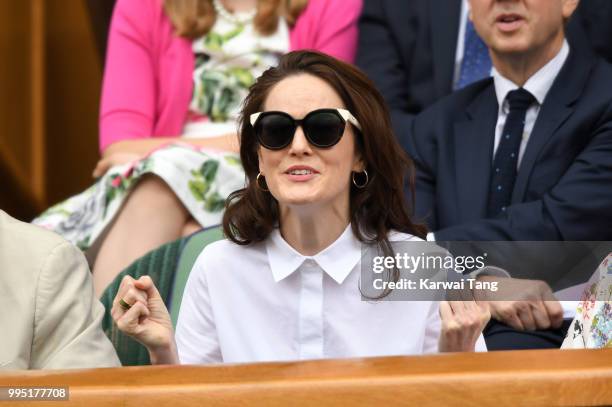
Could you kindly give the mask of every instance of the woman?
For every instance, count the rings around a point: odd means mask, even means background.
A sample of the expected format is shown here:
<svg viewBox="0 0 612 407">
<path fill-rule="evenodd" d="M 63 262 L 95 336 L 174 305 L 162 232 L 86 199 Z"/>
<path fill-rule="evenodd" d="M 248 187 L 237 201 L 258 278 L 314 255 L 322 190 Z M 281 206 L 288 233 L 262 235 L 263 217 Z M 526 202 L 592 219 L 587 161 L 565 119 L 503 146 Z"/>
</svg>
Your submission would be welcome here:
<svg viewBox="0 0 612 407">
<path fill-rule="evenodd" d="M 485 349 L 481 331 L 489 318 L 488 309 L 474 302 L 394 301 L 362 301 L 359 284 L 362 244 L 376 245 L 390 255 L 390 241 L 420 241 L 427 231 L 412 222 L 403 198 L 405 175 L 413 176 L 411 163 L 392 135 L 389 115 L 382 98 L 365 75 L 352 66 L 316 52 L 300 51 L 282 56 L 278 67 L 267 70 L 250 90 L 242 112 L 240 153 L 249 184 L 229 197 L 223 223 L 228 240 L 212 243 L 201 253 L 189 277 L 182 302 L 175 339 L 168 314 L 150 278 L 133 279 L 125 276 L 110 311 L 119 328 L 147 346 L 153 363 L 195 363 L 240 362 L 411 354 L 440 351 L 469 351 Z"/>
<path fill-rule="evenodd" d="M 93 270 L 95 288 L 98 295 L 131 262 L 159 245 L 189 234 L 203 226 L 218 224 L 221 220 L 223 203 L 228 194 L 244 185 L 244 174 L 237 156 L 226 152 L 237 151 L 236 120 L 240 105 L 254 79 L 267 68 L 276 64 L 279 56 L 291 49 L 309 48 L 318 49 L 349 61 L 354 57 L 361 0 L 117 0 L 110 31 L 109 46 L 104 77 L 100 121 L 100 148 L 103 155 L 94 172 L 99 181 L 84 193 L 50 209 L 34 222 L 61 234 L 95 258 Z M 175 138 L 182 135 L 179 144 Z"/>
</svg>

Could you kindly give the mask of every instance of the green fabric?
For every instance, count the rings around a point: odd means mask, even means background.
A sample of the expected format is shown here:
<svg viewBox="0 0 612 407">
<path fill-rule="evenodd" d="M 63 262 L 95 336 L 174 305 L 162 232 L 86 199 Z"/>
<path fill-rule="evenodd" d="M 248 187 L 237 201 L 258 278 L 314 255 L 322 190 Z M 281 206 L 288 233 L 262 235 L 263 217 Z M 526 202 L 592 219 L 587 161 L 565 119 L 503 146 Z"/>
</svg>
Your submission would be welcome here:
<svg viewBox="0 0 612 407">
<path fill-rule="evenodd" d="M 145 347 L 133 339 L 119 331 L 110 314 L 114 298 L 124 276 L 129 275 L 136 279 L 144 275 L 150 275 L 167 307 L 170 292 L 172 288 L 176 266 L 182 250 L 188 238 L 183 238 L 164 245 L 150 252 L 133 263 L 116 277 L 103 293 L 100 299 L 107 310 L 102 322 L 104 331 L 114 345 L 120 360 L 124 366 L 150 364 L 148 353 Z"/>
<path fill-rule="evenodd" d="M 189 275 L 198 256 L 207 245 L 215 241 L 223 239 L 223 230 L 221 226 L 217 226 L 206 229 L 191 236 L 183 248 L 176 270 L 171 298 L 170 312 L 173 325 L 176 326 L 184 289 Z"/>
<path fill-rule="evenodd" d="M 175 327 L 177 319 L 184 288 L 193 265 L 198 256 L 206 245 L 223 238 L 223 232 L 221 226 L 215 226 L 196 233 L 192 235 L 161 246 L 138 259 L 116 277 L 102 295 L 100 299 L 106 309 L 102 324 L 104 331 L 114 345 L 122 365 L 127 366 L 151 364 L 148 353 L 145 347 L 130 337 L 119 331 L 110 314 L 112 303 L 124 276 L 129 275 L 136 279 L 144 275 L 149 275 L 153 280 L 171 315 L 173 324 Z"/>
</svg>

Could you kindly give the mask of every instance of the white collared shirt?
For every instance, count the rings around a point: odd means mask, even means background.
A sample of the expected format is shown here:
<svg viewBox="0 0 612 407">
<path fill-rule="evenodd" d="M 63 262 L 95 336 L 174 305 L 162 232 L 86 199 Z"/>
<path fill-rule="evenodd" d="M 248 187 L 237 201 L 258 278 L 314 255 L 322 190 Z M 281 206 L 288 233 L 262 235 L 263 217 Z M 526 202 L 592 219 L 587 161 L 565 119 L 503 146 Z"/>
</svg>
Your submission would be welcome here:
<svg viewBox="0 0 612 407">
<path fill-rule="evenodd" d="M 293 249 L 282 237 L 277 228 L 265 242 L 243 246 L 225 240 L 209 244 L 197 259 L 186 286 L 176 330 L 176 338 L 180 361 L 185 364 L 230 363 L 417 354 L 437 352 L 440 327 L 438 303 L 433 301 L 362 301 L 359 289 L 360 273 L 361 243 L 354 237 L 350 225 L 335 242 L 315 256 L 303 256 Z M 391 241 L 416 241 L 421 240 L 408 234 L 393 233 L 389 237 Z M 481 337 L 476 350 L 487 350 Z"/>
<path fill-rule="evenodd" d="M 569 45 L 565 39 L 558 54 L 527 80 L 527 82 L 522 87 L 533 95 L 536 101 L 526 112 L 524 129 L 520 147 L 517 168 L 520 166 L 528 141 L 538 116 L 540 108 L 544 101 L 556 78 L 563 66 L 569 54 Z M 504 77 L 494 68 L 493 73 L 495 92 L 499 107 L 497 125 L 496 123 L 493 159 L 499 144 L 509 111 L 509 105 L 506 98 L 509 92 L 520 88 L 521 87 Z"/>
</svg>

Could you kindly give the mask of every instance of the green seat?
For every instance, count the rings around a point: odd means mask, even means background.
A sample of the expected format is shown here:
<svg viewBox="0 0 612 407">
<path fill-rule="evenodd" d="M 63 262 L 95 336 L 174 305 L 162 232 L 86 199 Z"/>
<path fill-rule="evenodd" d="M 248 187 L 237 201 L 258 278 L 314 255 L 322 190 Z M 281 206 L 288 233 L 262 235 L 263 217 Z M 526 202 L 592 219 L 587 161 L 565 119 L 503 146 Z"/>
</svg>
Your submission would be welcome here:
<svg viewBox="0 0 612 407">
<path fill-rule="evenodd" d="M 222 227 L 214 226 L 203 230 L 192 235 L 161 246 L 138 259 L 118 275 L 115 279 L 103 293 L 100 299 L 107 310 L 102 322 L 104 331 L 114 345 L 122 365 L 126 366 L 150 364 L 149 356 L 145 347 L 130 337 L 119 331 L 110 314 L 112 303 L 124 276 L 129 275 L 136 279 L 144 275 L 149 275 L 154 282 L 171 315 L 174 327 L 176 325 L 184 288 L 191 269 L 198 255 L 207 244 L 223 238 Z"/>
<path fill-rule="evenodd" d="M 215 241 L 223 239 L 223 228 L 219 226 L 206 229 L 191 236 L 186 243 L 181 253 L 178 264 L 175 271 L 174 282 L 170 300 L 170 305 L 169 310 L 171 315 L 173 326 L 176 327 L 179 312 L 185 286 L 190 273 L 197 258 L 204 248 L 209 244 Z"/>
</svg>

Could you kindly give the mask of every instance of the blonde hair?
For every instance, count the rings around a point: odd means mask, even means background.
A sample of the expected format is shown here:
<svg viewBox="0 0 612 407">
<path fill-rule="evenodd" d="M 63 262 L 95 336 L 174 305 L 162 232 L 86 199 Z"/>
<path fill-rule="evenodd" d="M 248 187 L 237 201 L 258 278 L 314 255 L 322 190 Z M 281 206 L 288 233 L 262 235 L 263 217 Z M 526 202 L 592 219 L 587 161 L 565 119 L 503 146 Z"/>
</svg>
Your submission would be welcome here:
<svg viewBox="0 0 612 407">
<path fill-rule="evenodd" d="M 216 14 L 212 0 L 164 0 L 164 9 L 173 24 L 177 35 L 192 39 L 200 37 L 208 33 L 216 21 Z M 279 16 L 283 16 L 289 25 L 293 26 L 299 16 L 307 6 L 308 0 L 257 0 L 257 13 L 253 22 L 257 31 L 263 35 L 270 35 L 277 30 Z"/>
</svg>

